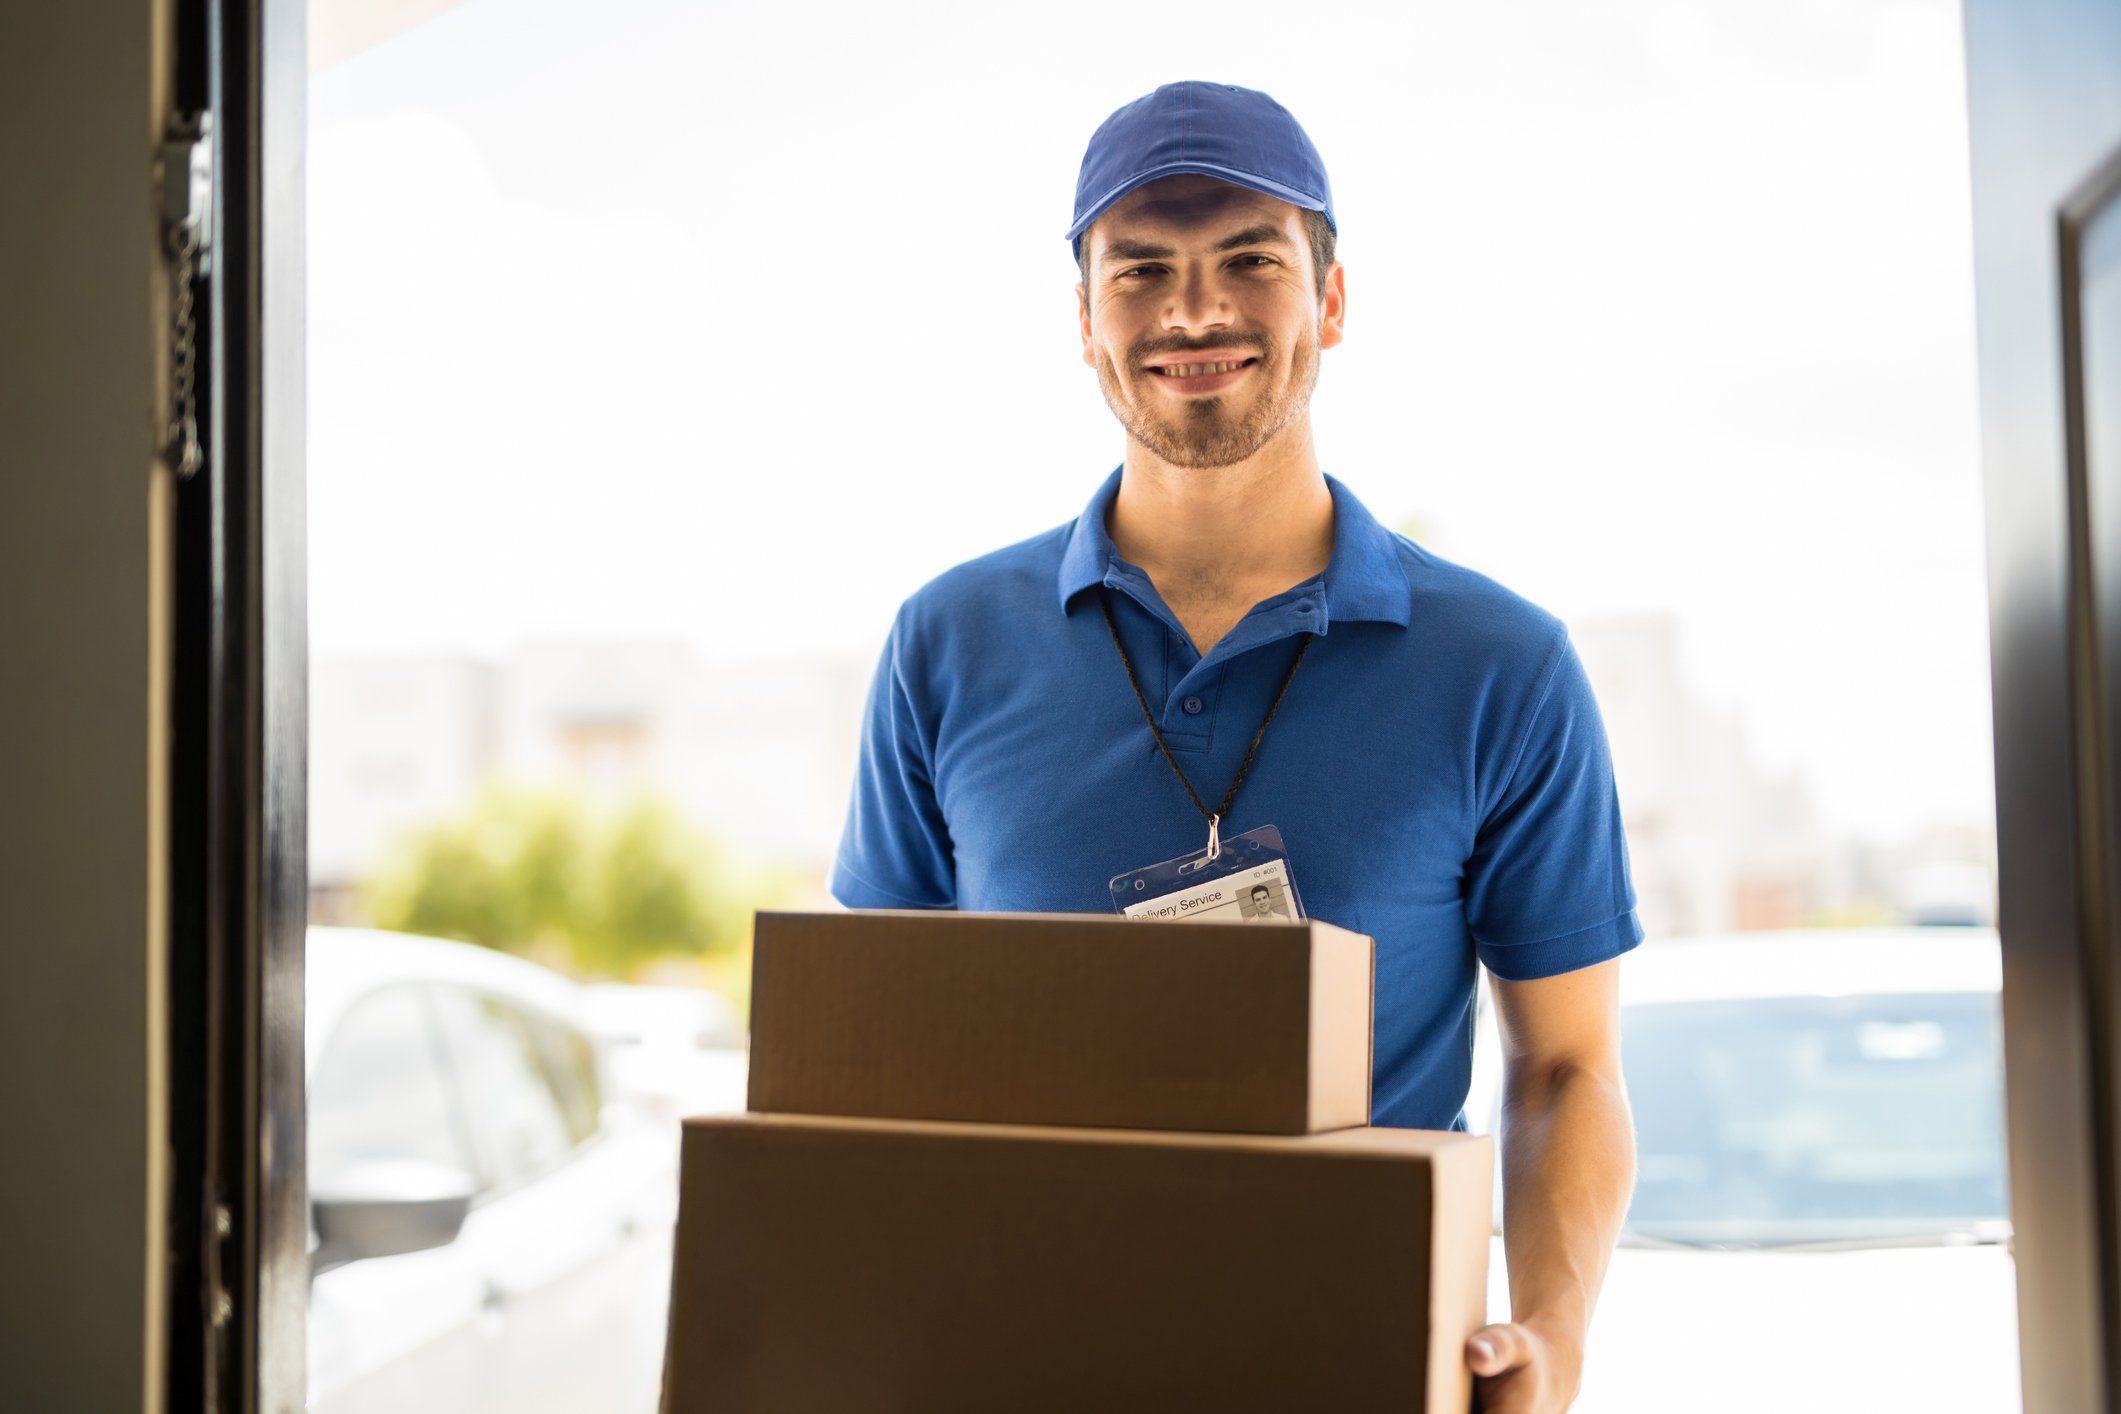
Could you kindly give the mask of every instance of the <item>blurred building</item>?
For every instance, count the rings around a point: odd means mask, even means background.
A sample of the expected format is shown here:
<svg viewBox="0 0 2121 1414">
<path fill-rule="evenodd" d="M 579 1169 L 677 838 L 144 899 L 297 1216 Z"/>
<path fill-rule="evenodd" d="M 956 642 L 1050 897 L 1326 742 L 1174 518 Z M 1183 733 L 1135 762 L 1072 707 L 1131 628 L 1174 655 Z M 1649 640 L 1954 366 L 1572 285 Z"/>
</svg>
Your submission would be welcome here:
<svg viewBox="0 0 2121 1414">
<path fill-rule="evenodd" d="M 1682 677 L 1677 617 L 1665 611 L 1591 618 L 1571 624 L 1571 634 L 1597 693 L 1610 738 L 1643 923 L 1652 936 L 1687 936 L 1803 925 L 1829 910 L 1832 892 L 1825 840 L 1808 792 L 1795 773 L 1768 771 L 1752 756 L 1739 715 L 1698 701 Z"/>
<path fill-rule="evenodd" d="M 309 857 L 313 919 L 323 922 L 356 921 L 351 889 L 406 827 L 462 809 L 495 767 L 495 683 L 492 668 L 468 658 L 398 657 L 316 662 L 310 682 Z"/>
<path fill-rule="evenodd" d="M 1677 617 L 1665 611 L 1583 618 L 1569 628 L 1596 691 L 1610 740 L 1642 918 L 1652 936 L 1695 936 L 1836 922 L 1992 923 L 1994 919 L 1994 836 L 1991 822 L 1939 822 L 1908 840 L 1841 840 L 1825 828 L 1800 773 L 1764 766 L 1752 752 L 1739 713 L 1700 701 L 1683 677 Z"/>
<path fill-rule="evenodd" d="M 319 662 L 312 681 L 311 862 L 313 914 L 321 921 L 360 922 L 353 888 L 404 830 L 466 808 L 486 780 L 566 786 L 611 799 L 652 788 L 741 855 L 823 877 L 844 816 L 872 660 L 867 655 L 721 662 L 678 640 L 530 644 L 492 663 L 463 658 L 386 658 Z M 1987 824 L 1942 823 L 1909 841 L 1839 841 L 1824 829 L 1801 776 L 1757 761 L 1737 712 L 1700 701 L 1683 678 L 1677 619 L 1663 612 L 1581 619 L 1570 630 L 1598 695 L 1612 748 L 1643 922 L 1654 938 L 1839 922 L 1990 922 L 1993 916 L 1993 836 Z"/>
<path fill-rule="evenodd" d="M 739 855 L 823 875 L 841 825 L 853 774 L 860 713 L 872 663 L 862 657 L 716 663 L 678 641 L 529 645 L 492 664 L 466 658 L 350 659 L 319 663 L 312 679 L 311 804 L 311 913 L 320 921 L 357 921 L 355 887 L 402 832 L 466 808 L 486 781 L 569 786 L 596 797 L 621 798 L 647 788 L 662 794 Z"/>
</svg>

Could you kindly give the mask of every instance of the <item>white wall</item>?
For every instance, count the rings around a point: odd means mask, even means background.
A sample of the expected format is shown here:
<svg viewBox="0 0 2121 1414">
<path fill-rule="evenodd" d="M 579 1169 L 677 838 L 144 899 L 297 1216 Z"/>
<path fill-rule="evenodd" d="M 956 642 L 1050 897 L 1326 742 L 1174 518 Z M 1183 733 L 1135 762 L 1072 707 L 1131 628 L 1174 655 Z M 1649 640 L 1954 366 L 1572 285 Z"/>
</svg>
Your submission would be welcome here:
<svg viewBox="0 0 2121 1414">
<path fill-rule="evenodd" d="M 69 0 L 64 4 L 0 5 L 0 133 L 6 134 L 7 173 L 0 189 L 0 589 L 0 975 L 0 1410 L 95 1414 L 160 1407 L 161 1088 L 160 953 L 159 712 L 165 637 L 158 614 L 157 509 L 167 501 L 152 468 L 156 237 L 149 179 L 166 57 L 167 0 Z"/>
</svg>

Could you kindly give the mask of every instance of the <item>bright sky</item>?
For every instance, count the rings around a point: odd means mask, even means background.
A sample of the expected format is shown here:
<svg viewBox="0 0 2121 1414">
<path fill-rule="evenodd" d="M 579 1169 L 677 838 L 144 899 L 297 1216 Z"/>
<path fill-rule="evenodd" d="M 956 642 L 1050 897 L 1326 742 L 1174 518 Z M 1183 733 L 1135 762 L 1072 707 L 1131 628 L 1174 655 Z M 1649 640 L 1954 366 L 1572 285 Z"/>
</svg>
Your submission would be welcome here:
<svg viewBox="0 0 2121 1414">
<path fill-rule="evenodd" d="M 1070 519 L 1121 454 L 1121 435 L 1079 358 L 1066 227 L 1081 147 L 1111 109 L 1175 77 L 1234 82 L 1269 90 L 1304 122 L 1332 172 L 1349 292 L 1348 341 L 1327 355 L 1314 411 L 1321 460 L 1383 517 L 1569 618 L 1646 607 L 1678 613 L 1689 675 L 1706 700 L 1737 706 L 1765 759 L 1802 767 L 1832 825 L 1881 834 L 1989 813 L 1989 741 L 1966 160 L 1957 7 L 1945 0 L 1528 0 L 1510 5 L 1287 3 L 1112 9 L 934 3 L 681 4 L 671 0 L 476 0 L 315 78 L 311 165 L 311 620 L 315 653 L 500 650 L 532 638 L 678 635 L 728 655 L 874 650 L 899 599 L 946 566 Z"/>
</svg>

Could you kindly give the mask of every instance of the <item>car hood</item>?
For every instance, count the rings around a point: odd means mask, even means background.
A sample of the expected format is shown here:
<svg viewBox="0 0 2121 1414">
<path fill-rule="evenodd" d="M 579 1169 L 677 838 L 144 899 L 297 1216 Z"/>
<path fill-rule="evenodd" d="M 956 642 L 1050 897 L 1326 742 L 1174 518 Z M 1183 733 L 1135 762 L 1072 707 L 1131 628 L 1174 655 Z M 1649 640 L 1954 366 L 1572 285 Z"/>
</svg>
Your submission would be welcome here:
<svg viewBox="0 0 2121 1414">
<path fill-rule="evenodd" d="M 2015 1270 L 2003 1246 L 1825 1252 L 1616 1250 L 1601 1292 L 1588 1342 L 1583 1387 L 1572 1414 L 1692 1414 L 1707 1408 L 1730 1414 L 1912 1409 L 2003 1414 L 2020 1409 Z M 1491 1255 L 1489 1319 L 1503 1320 L 1510 1308 L 1499 1238 Z"/>
</svg>

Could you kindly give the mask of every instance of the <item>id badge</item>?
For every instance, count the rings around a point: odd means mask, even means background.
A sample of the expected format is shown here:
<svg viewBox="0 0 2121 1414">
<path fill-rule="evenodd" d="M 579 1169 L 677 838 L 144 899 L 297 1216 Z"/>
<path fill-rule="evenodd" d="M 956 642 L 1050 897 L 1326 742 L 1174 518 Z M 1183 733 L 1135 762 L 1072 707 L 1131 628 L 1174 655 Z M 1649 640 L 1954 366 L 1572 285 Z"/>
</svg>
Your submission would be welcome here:
<svg viewBox="0 0 2121 1414">
<path fill-rule="evenodd" d="M 1125 916 L 1162 920 L 1203 918 L 1219 922 L 1268 922 L 1301 920 L 1305 917 L 1279 829 L 1268 825 L 1222 839 L 1213 858 L 1206 849 L 1112 877 L 1110 890 L 1116 909 Z"/>
</svg>

